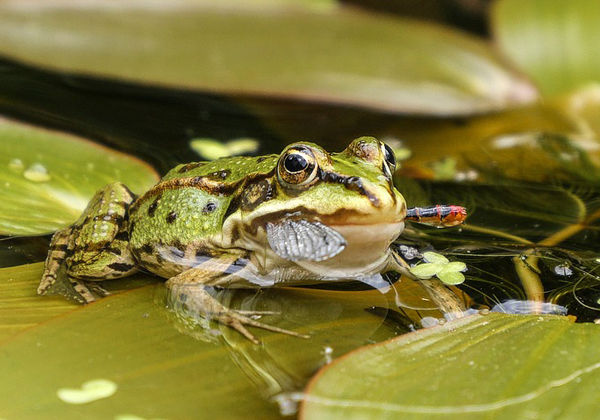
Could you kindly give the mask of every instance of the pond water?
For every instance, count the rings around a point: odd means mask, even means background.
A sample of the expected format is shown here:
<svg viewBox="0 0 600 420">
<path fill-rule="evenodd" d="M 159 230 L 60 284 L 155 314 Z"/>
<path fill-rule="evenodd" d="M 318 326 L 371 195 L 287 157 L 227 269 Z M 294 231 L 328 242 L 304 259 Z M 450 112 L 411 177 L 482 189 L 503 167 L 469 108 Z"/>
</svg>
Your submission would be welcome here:
<svg viewBox="0 0 600 420">
<path fill-rule="evenodd" d="M 137 85 L 36 70 L 4 60 L 0 64 L 0 112 L 6 116 L 82 135 L 102 144 L 136 156 L 153 166 L 162 175 L 175 164 L 201 159 L 190 146 L 192 139 L 207 138 L 224 142 L 241 138 L 257 139 L 260 147 L 253 154 L 278 153 L 286 143 L 305 139 L 337 152 L 358 135 L 373 135 L 389 141 L 398 151 L 412 154 L 397 174 L 396 184 L 411 206 L 452 203 L 467 206 L 470 215 L 466 226 L 443 230 L 411 224 L 394 245 L 412 263 L 420 260 L 421 253 L 434 250 L 467 265 L 466 282 L 444 289 L 468 308 L 487 311 L 504 302 L 511 313 L 530 308 L 544 312 L 564 310 L 581 322 L 593 322 L 600 317 L 599 246 L 598 238 L 600 198 L 596 182 L 585 182 L 571 171 L 565 156 L 575 152 L 565 137 L 532 133 L 527 127 L 521 130 L 538 146 L 527 153 L 518 145 L 511 150 L 513 160 L 500 156 L 482 158 L 476 146 L 448 146 L 449 138 L 487 124 L 489 116 L 450 120 L 401 116 L 363 109 L 281 99 L 218 95 Z M 62 316 L 27 320 L 27 329 L 3 347 L 4 361 L 0 361 L 0 371 L 31 388 L 27 399 L 0 382 L 0 416 L 11 418 L 74 418 L 101 413 L 108 418 L 131 415 L 159 418 L 187 418 L 199 410 L 208 415 L 258 413 L 255 418 L 276 418 L 294 413 L 298 395 L 314 372 L 332 359 L 364 345 L 379 342 L 442 320 L 431 287 L 404 279 L 381 291 L 359 282 L 337 283 L 297 289 L 216 291 L 219 300 L 239 309 L 273 312 L 265 317 L 268 323 L 312 336 L 307 340 L 257 331 L 263 345 L 255 348 L 236 333 L 180 311 L 168 302 L 162 281 L 146 274 L 114 282 L 109 290 L 124 291 L 83 309 L 61 302 L 61 297 L 40 298 L 33 296 L 51 236 L 36 237 L 5 237 L 0 240 L 0 267 L 14 267 L 2 275 L 6 285 L 22 281 L 14 296 L 39 311 L 54 309 Z M 55 399 L 56 390 L 80 385 L 97 378 L 109 378 L 118 388 L 115 394 L 89 406 L 77 406 Z M 536 163 L 542 157 L 563 171 L 549 178 Z M 549 308 L 539 305 L 520 306 L 513 301 L 543 301 L 556 305 Z M 419 136 L 427 130 L 439 136 L 422 143 Z M 19 272 L 20 265 L 37 263 Z M 18 328 L 18 319 L 5 322 Z"/>
</svg>

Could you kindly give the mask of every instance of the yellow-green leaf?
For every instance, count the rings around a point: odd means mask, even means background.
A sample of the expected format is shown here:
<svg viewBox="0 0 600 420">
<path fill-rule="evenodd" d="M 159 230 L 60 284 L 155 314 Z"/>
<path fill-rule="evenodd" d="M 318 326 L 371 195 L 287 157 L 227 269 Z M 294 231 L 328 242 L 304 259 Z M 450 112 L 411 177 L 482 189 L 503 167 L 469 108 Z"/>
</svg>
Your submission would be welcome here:
<svg viewBox="0 0 600 420">
<path fill-rule="evenodd" d="M 487 42 L 459 31 L 433 24 L 363 12 L 354 7 L 284 7 L 266 2 L 263 7 L 251 7 L 252 2 L 226 1 L 173 2 L 165 0 L 151 2 L 121 1 L 117 10 L 112 2 L 83 3 L 74 0 L 40 6 L 36 0 L 22 0 L 18 2 L 0 2 L 0 55 L 50 69 L 151 84 L 231 94 L 284 96 L 378 108 L 386 111 L 434 114 L 465 114 L 488 111 L 533 101 L 537 94 L 532 85 L 502 63 Z"/>
<path fill-rule="evenodd" d="M 446 257 L 440 254 L 433 252 L 429 251 L 423 253 L 423 257 L 426 262 L 431 263 L 443 264 L 447 264 L 449 261 Z"/>
<path fill-rule="evenodd" d="M 24 330 L 31 328 L 52 318 L 76 309 L 80 306 L 64 299 L 44 299 L 36 295 L 36 282 L 42 277 L 42 263 L 21 266 L 4 268 L 0 268 L 0 342 Z M 44 307 L 35 307 L 42 302 Z"/>
<path fill-rule="evenodd" d="M 280 401 L 282 409 L 294 412 L 294 399 L 287 400 L 285 392 L 300 391 L 318 367 L 364 344 L 391 338 L 399 332 L 398 328 L 364 309 L 375 307 L 386 310 L 388 304 L 386 296 L 375 290 L 360 292 L 339 292 L 320 290 L 268 289 L 258 294 L 254 291 L 223 291 L 222 296 L 234 308 L 272 311 L 274 315 L 265 316 L 260 321 L 311 335 L 310 340 L 252 329 L 263 343 L 258 347 L 228 327 L 214 325 L 213 330 L 206 332 L 183 322 L 165 308 L 163 284 L 139 288 L 105 298 L 95 303 L 80 307 L 56 297 L 35 297 L 35 290 L 43 266 L 39 264 L 0 270 L 0 309 L 1 325 L 9 324 L 13 329 L 0 328 L 0 412 L 1 418 L 27 420 L 99 418 L 103 419 L 125 418 L 166 419 L 276 419 L 283 418 L 275 401 Z M 213 342 L 201 341 L 202 333 L 210 333 Z M 9 291 L 16 278 L 20 284 L 17 291 Z M 147 282 L 156 282 L 157 278 L 140 275 Z M 107 281 L 102 285 L 110 288 L 115 281 Z M 100 389 L 94 387 L 100 379 Z"/>
<path fill-rule="evenodd" d="M 309 384 L 300 418 L 306 420 L 403 419 L 510 420 L 527 418 L 565 420 L 598 417 L 598 399 L 594 390 L 600 388 L 600 357 L 596 350 L 600 345 L 600 326 L 593 324 L 573 324 L 568 317 L 508 315 L 491 314 L 486 316 L 473 316 L 409 334 L 387 342 L 360 349 L 323 368 Z"/>
<path fill-rule="evenodd" d="M 439 271 L 443 269 L 445 265 L 441 263 L 421 263 L 411 268 L 411 273 L 421 279 L 428 279 L 436 275 Z"/>
<path fill-rule="evenodd" d="M 447 265 L 441 270 L 437 273 L 437 277 L 444 283 L 448 285 L 457 285 L 463 283 L 465 280 L 465 276 L 459 271 Z"/>
<path fill-rule="evenodd" d="M 158 180 L 158 175 L 151 167 L 138 159 L 71 135 L 35 127 L 0 118 L 0 213 L 0 235 L 31 235 L 48 233 L 69 225 L 76 220 L 95 192 L 104 185 L 117 181 L 123 182 L 136 193 L 143 192 Z"/>
<path fill-rule="evenodd" d="M 258 140 L 250 138 L 242 138 L 231 140 L 225 143 L 209 138 L 200 138 L 194 139 L 190 142 L 190 147 L 195 151 L 203 158 L 209 160 L 215 160 L 223 157 L 227 157 L 256 152 L 260 145 Z"/>
<path fill-rule="evenodd" d="M 600 9 L 597 0 L 579 0 L 575 1 L 553 0 L 500 0 L 495 3 L 492 16 L 495 37 L 502 51 L 516 64 L 535 80 L 543 93 L 550 95 L 576 89 L 591 82 L 600 82 L 600 56 L 597 42 L 600 37 Z"/>
</svg>

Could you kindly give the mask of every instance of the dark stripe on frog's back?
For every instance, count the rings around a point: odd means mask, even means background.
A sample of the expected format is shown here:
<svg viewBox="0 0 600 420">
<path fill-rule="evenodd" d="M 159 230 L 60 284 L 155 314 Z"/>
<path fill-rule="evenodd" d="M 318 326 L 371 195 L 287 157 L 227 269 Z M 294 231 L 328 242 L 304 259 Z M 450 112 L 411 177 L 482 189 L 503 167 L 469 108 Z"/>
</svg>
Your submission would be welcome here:
<svg viewBox="0 0 600 420">
<path fill-rule="evenodd" d="M 223 158 L 209 162 L 196 162 L 179 165 L 167 173 L 161 182 L 176 178 L 185 177 L 201 177 L 210 176 L 213 174 L 219 174 L 217 180 L 223 180 L 220 172 L 227 171 L 228 173 L 226 179 L 227 182 L 235 182 L 243 179 L 250 174 L 268 173 L 274 168 L 277 162 L 279 155 L 267 155 L 258 157 L 235 157 Z"/>
<path fill-rule="evenodd" d="M 231 196 L 243 181 L 273 172 L 279 155 L 269 155 L 257 157 L 237 157 L 223 158 L 210 162 L 195 162 L 179 165 L 167 173 L 160 182 L 139 198 L 133 205 L 130 212 L 134 213 L 147 200 L 160 196 L 164 191 L 186 187 L 198 188 L 211 195 L 227 195 Z"/>
</svg>

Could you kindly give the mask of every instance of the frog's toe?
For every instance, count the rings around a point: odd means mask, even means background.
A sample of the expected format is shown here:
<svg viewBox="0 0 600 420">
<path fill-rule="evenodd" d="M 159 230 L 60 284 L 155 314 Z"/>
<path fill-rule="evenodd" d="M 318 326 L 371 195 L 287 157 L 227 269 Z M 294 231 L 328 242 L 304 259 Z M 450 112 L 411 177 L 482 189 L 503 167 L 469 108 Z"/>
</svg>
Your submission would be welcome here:
<svg viewBox="0 0 600 420">
<path fill-rule="evenodd" d="M 278 315 L 282 313 L 278 311 L 263 311 L 243 310 L 232 310 L 240 315 L 244 315 L 249 317 L 267 315 Z"/>
<path fill-rule="evenodd" d="M 96 282 L 87 282 L 86 285 L 89 291 L 98 296 L 102 298 L 111 295 L 111 293 L 102 287 Z"/>
<path fill-rule="evenodd" d="M 227 326 L 233 328 L 253 343 L 258 345 L 259 344 L 259 340 L 251 333 L 245 328 L 243 323 L 238 320 L 232 320 L 229 322 L 224 322 Z"/>
<path fill-rule="evenodd" d="M 69 296 L 78 302 L 83 304 L 87 304 L 95 301 L 96 298 L 86 283 L 82 281 L 77 279 L 69 278 L 69 280 L 73 288 L 74 293 Z"/>
<path fill-rule="evenodd" d="M 274 332 L 281 333 L 296 337 L 308 339 L 310 336 L 283 329 L 259 322 L 239 313 L 238 311 L 232 311 L 230 310 L 216 317 L 218 321 L 234 329 L 239 332 L 255 344 L 260 344 L 257 338 L 244 327 L 251 326 Z M 255 315 L 258 313 L 255 311 L 250 311 Z"/>
</svg>

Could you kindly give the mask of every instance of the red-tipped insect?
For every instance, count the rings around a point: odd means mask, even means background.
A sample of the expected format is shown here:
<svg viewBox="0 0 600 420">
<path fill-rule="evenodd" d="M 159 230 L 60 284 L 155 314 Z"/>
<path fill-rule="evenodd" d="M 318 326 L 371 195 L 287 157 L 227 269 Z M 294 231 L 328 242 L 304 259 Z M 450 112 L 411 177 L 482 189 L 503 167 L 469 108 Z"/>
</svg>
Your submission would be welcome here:
<svg viewBox="0 0 600 420">
<path fill-rule="evenodd" d="M 440 228 L 456 226 L 462 224 L 466 219 L 468 214 L 465 207 L 454 205 L 435 205 L 437 206 L 425 207 L 414 207 L 407 210 L 406 220 Z"/>
</svg>

